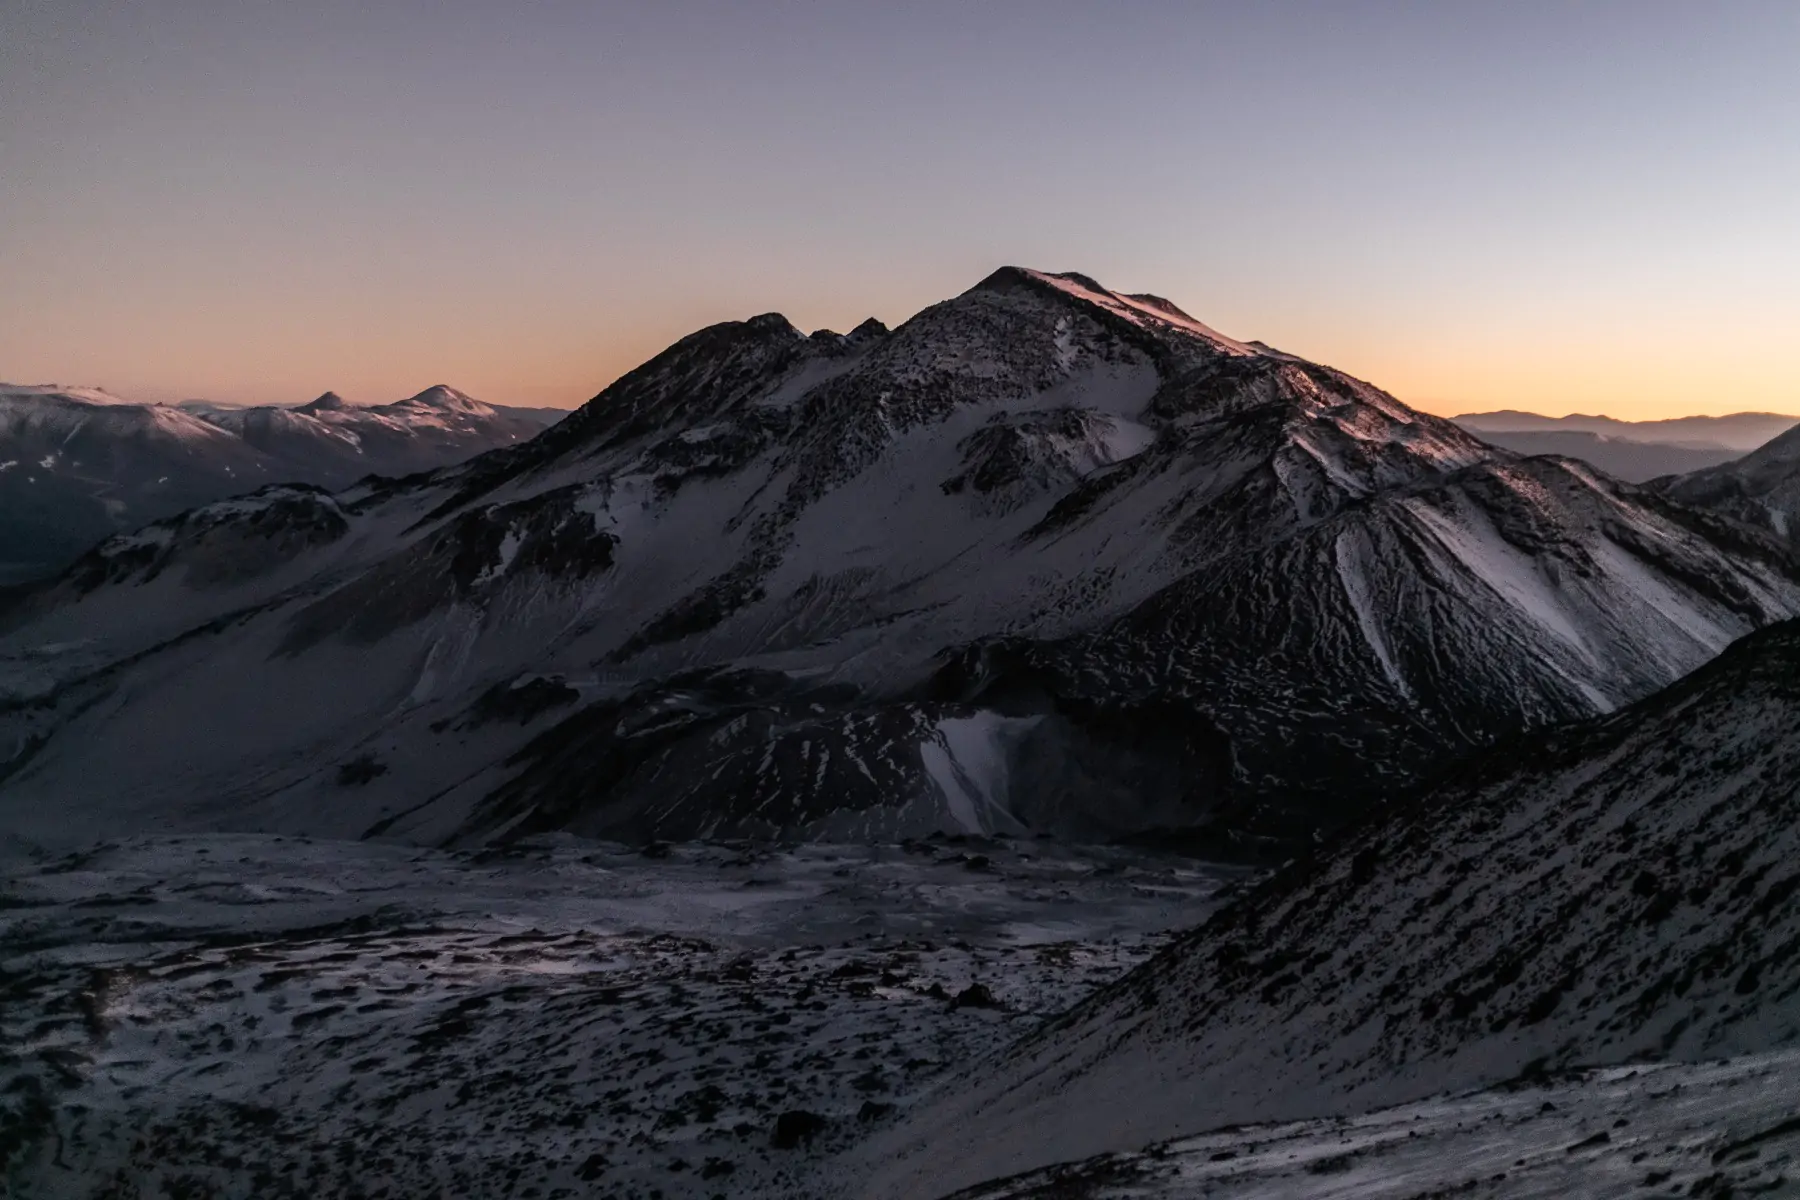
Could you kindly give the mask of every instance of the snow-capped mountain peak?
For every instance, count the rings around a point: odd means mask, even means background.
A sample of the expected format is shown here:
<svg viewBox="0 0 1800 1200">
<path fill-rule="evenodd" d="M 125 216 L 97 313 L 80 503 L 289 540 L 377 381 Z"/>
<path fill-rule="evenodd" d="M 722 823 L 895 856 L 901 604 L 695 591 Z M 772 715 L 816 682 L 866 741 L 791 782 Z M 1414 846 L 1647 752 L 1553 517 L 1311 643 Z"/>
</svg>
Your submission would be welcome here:
<svg viewBox="0 0 1800 1200">
<path fill-rule="evenodd" d="M 443 384 L 436 384 L 400 402 L 395 407 L 423 408 L 460 414 L 489 415 L 494 411 L 492 407 L 462 392 Z"/>
<path fill-rule="evenodd" d="M 1199 339 L 1221 353 L 1252 356 L 1268 352 L 1251 344 L 1227 337 L 1192 317 L 1168 300 L 1150 294 L 1123 294 L 1106 289 L 1091 277 L 1075 272 L 1052 273 L 1023 268 L 1003 268 L 1001 274 L 1014 272 L 1062 291 L 1138 324 L 1173 330 Z"/>
</svg>

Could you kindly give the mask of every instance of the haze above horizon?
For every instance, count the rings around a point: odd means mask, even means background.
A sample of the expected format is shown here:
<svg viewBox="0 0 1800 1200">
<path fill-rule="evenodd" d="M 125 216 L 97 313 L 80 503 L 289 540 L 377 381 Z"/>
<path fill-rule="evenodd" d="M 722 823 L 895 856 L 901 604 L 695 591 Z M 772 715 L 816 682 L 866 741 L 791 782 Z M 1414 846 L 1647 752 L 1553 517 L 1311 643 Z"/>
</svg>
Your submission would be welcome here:
<svg viewBox="0 0 1800 1200">
<path fill-rule="evenodd" d="M 330 388 L 361 404 L 396 400 L 440 379 L 493 403 L 573 406 L 682 335 L 713 322 L 779 309 L 803 329 L 901 320 L 1009 263 L 1089 273 L 1112 289 L 1162 294 L 1213 327 L 1341 367 L 1433 412 L 1601 413 L 1628 420 L 1800 408 L 1787 350 L 1800 323 L 1799 6 L 1769 2 L 1469 6 L 1381 3 L 1335 8 L 1169 4 L 810 5 L 365 3 L 137 5 L 20 0 L 0 13 L 0 379 L 97 385 L 136 399 L 300 403 Z"/>
</svg>

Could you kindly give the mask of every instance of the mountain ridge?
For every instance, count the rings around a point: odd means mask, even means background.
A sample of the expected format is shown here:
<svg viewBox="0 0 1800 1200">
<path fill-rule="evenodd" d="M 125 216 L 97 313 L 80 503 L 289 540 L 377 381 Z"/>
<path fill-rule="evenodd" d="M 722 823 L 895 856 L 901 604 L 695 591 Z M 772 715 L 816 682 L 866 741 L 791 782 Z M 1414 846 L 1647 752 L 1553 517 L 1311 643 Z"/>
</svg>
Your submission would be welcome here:
<svg viewBox="0 0 1800 1200">
<path fill-rule="evenodd" d="M 1745 413 L 1630 422 L 1602 416 L 1572 415 L 1555 419 L 1515 409 L 1495 412 L 1466 414 L 1451 418 L 1487 441 L 1525 455 L 1551 454 L 1582 459 L 1616 477 L 1635 483 L 1647 483 L 1669 475 L 1688 474 L 1733 462 L 1794 427 L 1800 418 L 1767 413 Z"/>
<path fill-rule="evenodd" d="M 1746 456 L 1725 464 L 1656 480 L 1653 486 L 1666 495 L 1686 503 L 1724 513 L 1743 522 L 1770 530 L 1779 536 L 1791 538 L 1800 532 L 1800 435 L 1791 429 Z"/>
<path fill-rule="evenodd" d="M 1800 757 L 1800 622 L 1789 621 L 1748 636 L 1694 674 L 1611 716 L 1530 735 L 1459 765 L 1413 796 L 1371 812 L 1340 840 L 1288 867 L 1158 956 L 997 1058 L 970 1066 L 959 1085 L 850 1158 L 871 1172 L 867 1195 L 935 1195 L 1020 1170 L 1249 1121 L 1327 1118 L 1465 1089 L 1550 1078 L 1571 1068 L 1769 1052 L 1800 1040 L 1791 1000 L 1800 989 L 1800 877 L 1793 870 Z"/>
</svg>

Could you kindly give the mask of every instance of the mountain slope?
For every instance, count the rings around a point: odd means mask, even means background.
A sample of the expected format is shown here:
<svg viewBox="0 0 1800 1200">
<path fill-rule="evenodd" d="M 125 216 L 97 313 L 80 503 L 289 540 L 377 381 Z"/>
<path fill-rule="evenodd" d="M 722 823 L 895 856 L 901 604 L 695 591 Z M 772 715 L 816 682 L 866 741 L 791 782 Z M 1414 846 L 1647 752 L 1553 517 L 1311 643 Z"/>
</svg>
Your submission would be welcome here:
<svg viewBox="0 0 1800 1200">
<path fill-rule="evenodd" d="M 1040 1036 L 969 1072 L 966 1082 L 864 1155 L 878 1167 L 869 1195 L 932 1196 L 1012 1171 L 1241 1122 L 1327 1117 L 1582 1064 L 1701 1059 L 1793 1045 L 1800 1028 L 1800 623 L 1790 622 L 1748 637 L 1689 678 L 1612 717 L 1540 734 L 1475 760 L 1414 801 L 1377 815 L 1316 860 L 1294 866 Z"/>
<path fill-rule="evenodd" d="M 1049 830 L 1087 838 L 1196 825 L 1235 854 L 1305 838 L 1455 753 L 1523 727 L 1601 712 L 1678 678 L 1746 631 L 1800 610 L 1800 567 L 1781 541 L 1555 459 L 1520 460 L 1340 372 L 1215 332 L 1159 297 L 1114 293 L 1085 277 L 1008 268 L 898 327 L 805 335 L 773 313 L 685 337 L 539 438 L 418 478 L 363 484 L 332 496 L 284 491 L 155 526 L 105 546 L 0 617 L 0 651 L 21 702 L 0 717 L 0 744 L 19 746 L 0 810 L 55 839 L 66 795 L 121 827 L 238 828 L 467 842 L 563 828 L 615 836 L 897 836 L 930 829 Z"/>
<path fill-rule="evenodd" d="M 0 385 L 0 562 L 53 569 L 110 534 L 266 484 L 291 481 L 341 489 L 368 474 L 402 475 L 432 469 L 535 435 L 549 421 L 539 413 L 495 408 L 440 385 L 394 405 L 357 409 L 331 394 L 300 408 L 139 405 L 97 389 Z"/>
<path fill-rule="evenodd" d="M 1788 538 L 1800 531 L 1800 433 L 1789 431 L 1742 458 L 1723 465 L 1656 481 L 1655 486 L 1665 494 L 1690 505 L 1722 512 L 1742 522 L 1763 527 Z"/>
</svg>

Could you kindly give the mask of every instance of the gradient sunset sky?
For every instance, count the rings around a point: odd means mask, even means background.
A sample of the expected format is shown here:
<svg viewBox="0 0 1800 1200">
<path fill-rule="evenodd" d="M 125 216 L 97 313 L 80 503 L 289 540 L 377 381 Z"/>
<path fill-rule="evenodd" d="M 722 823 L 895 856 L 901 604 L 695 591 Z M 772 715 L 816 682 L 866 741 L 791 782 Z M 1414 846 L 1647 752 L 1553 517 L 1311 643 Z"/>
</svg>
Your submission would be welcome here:
<svg viewBox="0 0 1800 1200">
<path fill-rule="evenodd" d="M 848 329 L 870 314 L 893 324 L 1007 263 L 1089 273 L 1114 288 L 1163 294 L 1217 328 L 1341 367 L 1438 413 L 1510 407 L 1640 418 L 1800 406 L 1800 2 L 1699 3 L 1020 3 L 356 2 L 0 0 L 0 380 L 101 385 L 133 398 L 301 402 L 330 387 L 359 402 L 389 401 L 442 381 L 494 402 L 573 405 L 676 338 L 706 323 L 778 309 L 802 327 Z"/>
</svg>

